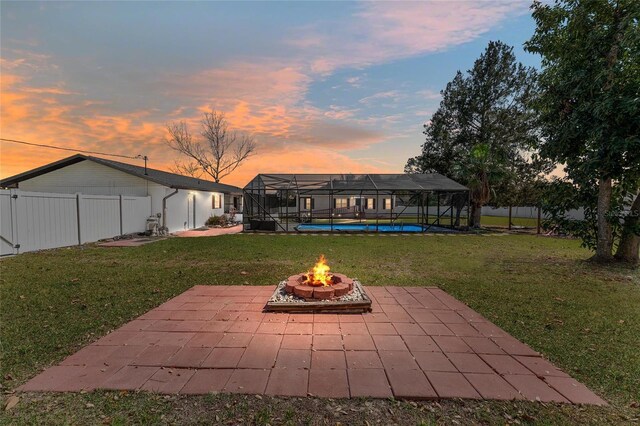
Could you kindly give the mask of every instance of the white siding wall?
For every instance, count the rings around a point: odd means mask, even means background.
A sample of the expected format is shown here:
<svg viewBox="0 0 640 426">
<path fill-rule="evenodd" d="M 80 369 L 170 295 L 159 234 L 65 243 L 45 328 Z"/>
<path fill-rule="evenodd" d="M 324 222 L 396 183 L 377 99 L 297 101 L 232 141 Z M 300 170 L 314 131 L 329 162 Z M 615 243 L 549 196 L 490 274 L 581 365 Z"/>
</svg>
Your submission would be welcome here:
<svg viewBox="0 0 640 426">
<path fill-rule="evenodd" d="M 313 195 L 313 210 L 324 210 L 333 207 L 331 199 L 328 195 Z M 391 198 L 391 195 L 380 195 L 376 200 L 376 205 L 378 209 L 378 213 L 389 213 L 389 209 L 385 209 L 383 201 L 386 198 Z M 332 198 L 349 198 L 349 208 L 353 208 L 356 204 L 356 197 L 349 195 L 336 195 Z M 305 196 L 302 196 L 297 200 L 300 205 L 300 212 L 308 212 L 305 208 L 304 200 Z M 298 206 L 294 207 L 289 207 L 288 210 L 290 213 L 294 213 L 298 211 Z M 366 203 L 366 198 L 376 198 L 376 195 L 366 196 L 363 195 L 362 203 Z M 375 213 L 377 209 L 365 209 L 365 212 L 370 213 Z M 405 207 L 395 207 L 392 211 L 400 211 Z M 278 208 L 274 208 L 272 214 L 278 212 Z M 287 209 L 283 208 L 283 212 Z M 393 196 L 395 203 L 395 195 L 394 198 Z"/>
<path fill-rule="evenodd" d="M 171 233 L 182 230 L 195 228 L 203 226 L 205 222 L 210 216 L 214 215 L 221 216 L 224 211 L 223 207 L 219 209 L 212 209 L 212 192 L 183 190 L 179 190 L 176 194 L 167 199 L 167 221 L 166 225 Z M 163 194 L 159 193 L 154 197 L 155 191 L 153 192 L 152 197 L 155 201 L 159 200 L 160 204 L 158 209 L 162 210 L 162 198 L 167 195 L 171 194 L 174 190 L 167 187 Z M 224 194 L 218 194 L 221 198 L 221 207 L 224 206 Z M 195 224 L 194 221 L 194 206 L 193 199 L 195 196 Z M 157 208 L 154 203 L 154 209 Z"/>
<path fill-rule="evenodd" d="M 320 210 L 332 208 L 333 206 L 331 199 L 328 195 L 316 195 L 312 196 L 314 200 L 313 204 L 314 206 L 313 210 Z M 389 212 L 389 209 L 384 209 L 383 199 L 387 198 L 391 198 L 391 195 L 379 195 L 376 202 L 379 212 Z M 356 199 L 360 196 L 342 195 L 334 195 L 334 199 L 341 198 L 348 198 L 350 208 L 355 207 Z M 301 211 L 305 212 L 304 205 L 305 207 L 304 200 L 305 196 L 301 196 L 298 200 Z M 376 198 L 375 194 L 368 196 L 364 195 L 362 203 L 366 203 L 365 198 Z M 291 212 L 297 212 L 298 207 L 291 207 L 287 210 Z M 376 209 L 364 209 L 368 212 L 375 213 Z M 277 208 L 273 210 L 277 212 Z M 398 210 L 394 207 L 394 211 Z"/>
<path fill-rule="evenodd" d="M 149 186 L 154 184 L 146 180 L 94 162 L 85 160 L 19 183 L 19 189 L 25 191 L 64 193 L 77 193 L 97 195 L 116 195 L 147 196 Z"/>
</svg>

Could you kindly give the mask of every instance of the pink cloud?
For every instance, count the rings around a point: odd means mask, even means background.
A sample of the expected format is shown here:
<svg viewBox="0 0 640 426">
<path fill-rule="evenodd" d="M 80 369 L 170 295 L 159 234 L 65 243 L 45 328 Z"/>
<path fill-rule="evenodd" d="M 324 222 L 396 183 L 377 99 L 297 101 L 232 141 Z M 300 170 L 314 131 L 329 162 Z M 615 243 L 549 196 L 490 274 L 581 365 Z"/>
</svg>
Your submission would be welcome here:
<svg viewBox="0 0 640 426">
<path fill-rule="evenodd" d="M 516 15 L 528 12 L 528 2 L 496 0 L 492 1 L 367 1 L 359 4 L 359 12 L 343 25 L 339 26 L 318 25 L 314 27 L 301 28 L 304 34 L 290 43 L 295 46 L 304 45 L 307 40 L 314 43 L 313 56 L 309 58 L 310 69 L 315 73 L 326 75 L 337 69 L 346 67 L 361 68 L 402 58 L 438 51 L 473 40 L 504 20 Z"/>
<path fill-rule="evenodd" d="M 392 90 L 390 91 L 378 92 L 366 97 L 359 100 L 359 102 L 366 105 L 370 105 L 375 103 L 381 100 L 387 100 L 396 101 L 405 96 L 397 90 Z"/>
<path fill-rule="evenodd" d="M 463 1 L 449 2 L 441 1 L 419 2 L 398 2 L 363 2 L 361 14 L 377 48 L 382 48 L 383 53 L 391 54 L 391 49 L 399 49 L 398 54 L 413 54 L 436 51 L 452 46 L 473 40 L 509 16 L 519 13 L 527 13 L 529 5 L 525 2 L 511 1 Z"/>
</svg>

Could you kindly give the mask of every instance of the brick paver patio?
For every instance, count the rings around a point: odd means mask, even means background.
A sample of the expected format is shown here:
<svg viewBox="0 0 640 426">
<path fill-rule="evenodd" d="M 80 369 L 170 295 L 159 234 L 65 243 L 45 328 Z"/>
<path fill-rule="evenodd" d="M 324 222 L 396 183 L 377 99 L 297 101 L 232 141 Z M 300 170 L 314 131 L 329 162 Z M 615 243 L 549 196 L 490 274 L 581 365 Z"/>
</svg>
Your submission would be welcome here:
<svg viewBox="0 0 640 426">
<path fill-rule="evenodd" d="M 99 389 L 142 390 L 164 393 L 200 394 L 212 392 L 226 392 L 293 396 L 402 398 L 419 399 L 444 398 L 500 399 L 504 400 L 521 399 L 582 404 L 607 404 L 601 398 L 544 359 L 539 354 L 440 289 L 420 287 L 366 287 L 373 302 L 373 313 L 359 315 L 262 313 L 262 308 L 275 287 L 225 286 L 196 286 L 70 356 L 57 366 L 51 367 L 18 389 L 24 391 L 75 391 Z"/>
</svg>

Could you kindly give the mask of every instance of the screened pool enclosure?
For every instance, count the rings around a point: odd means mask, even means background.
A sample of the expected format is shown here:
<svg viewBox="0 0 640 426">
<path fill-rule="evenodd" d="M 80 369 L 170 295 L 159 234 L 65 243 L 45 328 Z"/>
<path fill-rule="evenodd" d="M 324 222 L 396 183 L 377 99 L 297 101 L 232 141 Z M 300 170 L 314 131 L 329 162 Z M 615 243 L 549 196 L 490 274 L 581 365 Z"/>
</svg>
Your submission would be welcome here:
<svg viewBox="0 0 640 426">
<path fill-rule="evenodd" d="M 367 232 L 450 232 L 467 226 L 469 218 L 469 189 L 443 175 L 435 174 L 259 174 L 243 189 L 244 203 L 243 217 L 245 230 L 291 232 L 322 231 Z"/>
</svg>

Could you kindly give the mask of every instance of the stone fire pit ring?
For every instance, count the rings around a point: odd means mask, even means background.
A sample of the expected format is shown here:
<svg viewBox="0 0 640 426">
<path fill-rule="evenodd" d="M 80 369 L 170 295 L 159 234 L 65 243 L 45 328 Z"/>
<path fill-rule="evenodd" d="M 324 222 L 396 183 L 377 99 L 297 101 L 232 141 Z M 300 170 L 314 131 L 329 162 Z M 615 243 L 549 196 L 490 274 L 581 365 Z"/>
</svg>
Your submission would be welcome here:
<svg viewBox="0 0 640 426">
<path fill-rule="evenodd" d="M 331 277 L 331 284 L 327 286 L 312 285 L 305 282 L 307 278 L 307 274 L 302 273 L 288 277 L 284 290 L 288 293 L 295 295 L 306 300 L 332 300 L 349 294 L 353 291 L 354 281 L 343 274 L 333 273 Z"/>
<path fill-rule="evenodd" d="M 337 313 L 354 314 L 371 312 L 372 301 L 367 295 L 363 286 L 356 278 L 349 278 L 342 274 L 333 273 L 329 286 L 304 284 L 307 275 L 305 273 L 292 276 L 280 282 L 276 287 L 273 294 L 267 302 L 263 311 L 267 312 L 310 313 Z"/>
</svg>

